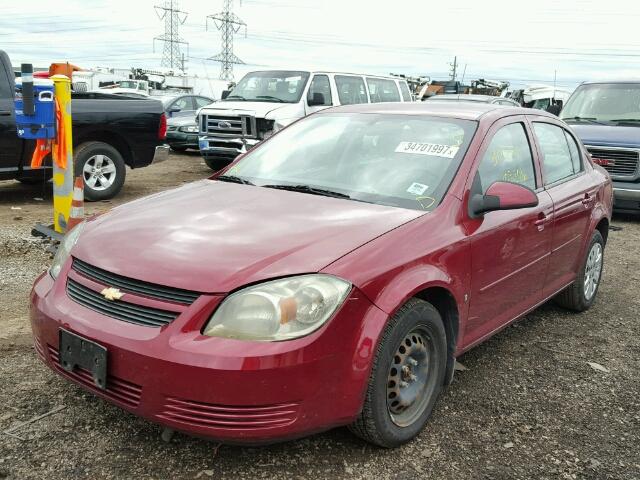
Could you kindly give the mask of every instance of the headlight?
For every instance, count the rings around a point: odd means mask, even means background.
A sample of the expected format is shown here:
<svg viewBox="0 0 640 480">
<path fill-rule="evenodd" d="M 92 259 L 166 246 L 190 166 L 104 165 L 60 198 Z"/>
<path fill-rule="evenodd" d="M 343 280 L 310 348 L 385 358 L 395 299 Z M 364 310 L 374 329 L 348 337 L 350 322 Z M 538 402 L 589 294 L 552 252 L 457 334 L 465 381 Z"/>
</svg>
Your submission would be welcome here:
<svg viewBox="0 0 640 480">
<path fill-rule="evenodd" d="M 64 264 L 70 255 L 71 250 L 76 243 L 85 226 L 85 222 L 82 222 L 75 227 L 69 232 L 65 236 L 61 242 L 55 255 L 49 271 L 54 280 L 58 276 Z"/>
<path fill-rule="evenodd" d="M 180 129 L 179 130 L 184 132 L 191 133 L 198 133 L 199 130 L 197 125 L 190 125 L 188 126 L 180 127 Z"/>
<path fill-rule="evenodd" d="M 344 301 L 351 288 L 351 283 L 332 276 L 320 274 L 312 274 L 267 282 L 238 291 L 225 299 L 205 326 L 204 335 L 247 340 L 274 341 L 286 340 L 305 336 L 322 326 Z"/>
<path fill-rule="evenodd" d="M 289 118 L 285 119 L 281 119 L 277 120 L 274 122 L 273 133 L 275 133 L 289 125 L 299 119 L 297 118 Z"/>
</svg>

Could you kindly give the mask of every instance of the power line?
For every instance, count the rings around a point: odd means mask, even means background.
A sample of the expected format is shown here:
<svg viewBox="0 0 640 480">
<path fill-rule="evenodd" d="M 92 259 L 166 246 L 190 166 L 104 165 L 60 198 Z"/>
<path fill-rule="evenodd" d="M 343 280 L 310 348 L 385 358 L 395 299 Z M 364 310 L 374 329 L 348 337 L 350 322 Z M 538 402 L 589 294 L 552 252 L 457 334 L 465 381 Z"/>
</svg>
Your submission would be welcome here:
<svg viewBox="0 0 640 480">
<path fill-rule="evenodd" d="M 209 60 L 213 60 L 221 63 L 220 79 L 225 80 L 233 80 L 233 65 L 245 63 L 233 53 L 233 36 L 244 26 L 246 35 L 246 23 L 239 17 L 232 12 L 233 0 L 224 0 L 223 12 L 207 16 L 206 23 L 207 30 L 210 18 L 218 30 L 220 30 L 222 35 L 221 52 L 209 58 Z"/>
<path fill-rule="evenodd" d="M 160 20 L 164 19 L 165 23 L 165 33 L 154 38 L 154 49 L 156 39 L 164 43 L 161 66 L 171 68 L 182 68 L 184 71 L 184 55 L 181 53 L 180 46 L 182 44 L 186 45 L 188 51 L 188 43 L 181 38 L 178 31 L 180 25 L 184 23 L 187 17 L 187 12 L 179 10 L 177 0 L 165 0 L 163 6 L 156 5 L 154 8 Z"/>
</svg>

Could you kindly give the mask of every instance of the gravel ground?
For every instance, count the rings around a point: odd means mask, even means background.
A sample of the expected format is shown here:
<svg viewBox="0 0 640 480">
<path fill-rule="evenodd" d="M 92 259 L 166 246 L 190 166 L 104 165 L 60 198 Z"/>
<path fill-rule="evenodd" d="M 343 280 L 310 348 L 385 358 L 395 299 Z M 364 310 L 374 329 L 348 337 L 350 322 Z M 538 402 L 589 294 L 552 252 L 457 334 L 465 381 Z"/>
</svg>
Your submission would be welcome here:
<svg viewBox="0 0 640 480">
<path fill-rule="evenodd" d="M 640 479 L 640 326 L 637 319 L 640 305 L 636 287 L 640 278 L 640 217 L 616 217 L 613 224 L 623 229 L 610 232 L 604 275 L 596 305 L 586 313 L 572 314 L 548 303 L 459 359 L 467 369 L 457 373 L 453 384 L 445 390 L 426 429 L 415 441 L 392 452 L 371 447 L 354 438 L 343 428 L 298 441 L 257 448 L 231 447 L 178 434 L 167 444 L 160 439 L 160 427 L 130 415 L 54 375 L 40 363 L 31 347 L 26 306 L 30 285 L 51 259 L 43 243 L 29 236 L 34 221 L 48 222 L 51 212 L 50 196 L 44 186 L 27 187 L 14 182 L 1 182 L 0 187 L 0 341 L 0 479 L 127 478 L 152 479 L 178 478 L 225 479 L 250 478 L 451 479 Z M 209 172 L 197 155 L 173 155 L 166 163 L 130 172 L 123 192 L 115 201 L 89 204 L 90 213 L 156 191 L 207 176 Z M 6 429 L 59 407 L 59 411 L 14 431 L 20 438 L 1 433 Z M 606 371 L 595 370 L 587 362 L 601 364 Z"/>
</svg>

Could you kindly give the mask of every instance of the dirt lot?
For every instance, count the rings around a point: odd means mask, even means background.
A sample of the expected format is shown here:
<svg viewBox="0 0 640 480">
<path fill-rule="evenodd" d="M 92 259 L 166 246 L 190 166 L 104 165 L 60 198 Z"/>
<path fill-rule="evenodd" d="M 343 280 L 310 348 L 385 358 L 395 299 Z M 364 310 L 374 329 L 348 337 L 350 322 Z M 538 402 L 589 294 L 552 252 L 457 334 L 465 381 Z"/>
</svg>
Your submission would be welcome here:
<svg viewBox="0 0 640 480">
<path fill-rule="evenodd" d="M 595 307 L 579 316 L 564 311 L 549 303 L 458 360 L 468 369 L 459 373 L 437 404 L 433 418 L 418 439 L 393 452 L 373 448 L 352 437 L 344 428 L 298 441 L 262 448 L 219 447 L 214 443 L 177 434 L 169 444 L 160 439 L 161 428 L 126 413 L 55 376 L 39 362 L 31 346 L 27 314 L 27 298 L 32 281 L 50 262 L 42 244 L 29 235 L 35 221 L 48 222 L 51 215 L 50 186 L 27 187 L 15 182 L 0 182 L 0 445 L 0 479 L 126 478 L 153 479 L 178 478 L 226 479 L 253 478 L 481 479 L 545 478 L 576 479 L 640 479 L 640 299 L 637 291 L 640 280 L 640 218 L 616 217 L 613 224 L 623 229 L 611 232 L 606 254 L 604 277 Z M 117 200 L 88 205 L 89 212 L 102 210 L 137 197 L 207 176 L 210 172 L 197 155 L 173 155 L 168 162 L 129 173 L 124 190 Z M 1 433 L 6 429 L 59 407 L 65 408 L 15 431 L 21 439 Z M 607 371 L 594 370 L 587 362 L 603 365 Z"/>
</svg>

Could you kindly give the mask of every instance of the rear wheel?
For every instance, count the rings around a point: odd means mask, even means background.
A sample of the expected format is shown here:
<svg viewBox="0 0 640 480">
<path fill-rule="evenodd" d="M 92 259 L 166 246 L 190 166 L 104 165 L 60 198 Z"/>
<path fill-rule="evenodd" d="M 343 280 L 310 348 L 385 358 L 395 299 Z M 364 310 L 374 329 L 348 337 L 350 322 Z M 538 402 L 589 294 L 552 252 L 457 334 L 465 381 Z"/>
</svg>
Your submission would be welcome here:
<svg viewBox="0 0 640 480">
<path fill-rule="evenodd" d="M 75 150 L 75 166 L 77 174 L 83 176 L 84 184 L 84 196 L 86 200 L 93 201 L 109 199 L 115 196 L 121 189 L 125 181 L 126 169 L 123 158 L 117 150 L 107 143 L 93 141 L 80 144 Z"/>
<path fill-rule="evenodd" d="M 601 278 L 604 258 L 604 239 L 599 231 L 595 230 L 593 234 L 584 260 L 580 271 L 575 281 L 555 298 L 556 303 L 566 308 L 579 312 L 587 310 L 594 303 Z"/>
<path fill-rule="evenodd" d="M 446 366 L 446 335 L 440 314 L 430 303 L 417 299 L 410 299 L 391 319 L 382 336 L 374 362 L 362 412 L 350 428 L 358 436 L 371 443 L 388 448 L 400 445 L 412 439 L 421 431 L 430 415 L 436 400 L 443 386 Z"/>
</svg>

